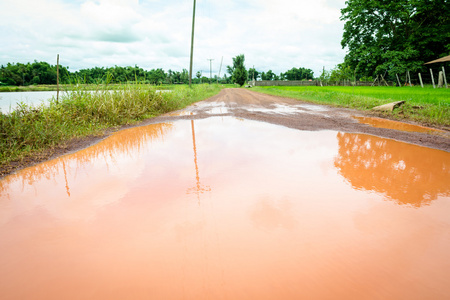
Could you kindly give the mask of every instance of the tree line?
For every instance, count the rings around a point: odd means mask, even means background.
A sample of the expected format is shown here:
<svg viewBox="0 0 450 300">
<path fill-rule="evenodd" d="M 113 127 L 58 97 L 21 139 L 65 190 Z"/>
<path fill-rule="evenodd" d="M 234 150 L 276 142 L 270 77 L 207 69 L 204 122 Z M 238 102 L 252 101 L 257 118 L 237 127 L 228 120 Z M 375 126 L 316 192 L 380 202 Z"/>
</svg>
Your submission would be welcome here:
<svg viewBox="0 0 450 300">
<path fill-rule="evenodd" d="M 136 65 L 133 67 L 130 66 L 126 67 L 117 66 L 105 68 L 103 67 L 97 67 L 71 72 L 68 67 L 60 65 L 59 69 L 60 83 L 85 83 L 89 84 L 110 83 L 124 83 L 132 81 L 146 82 L 152 84 L 161 84 L 166 83 L 170 84 L 183 83 L 188 83 L 188 72 L 185 68 L 181 72 L 169 70 L 167 73 L 161 68 L 149 70 L 144 70 Z M 0 67 L 0 84 L 4 85 L 21 86 L 40 84 L 56 84 L 57 78 L 57 67 L 46 62 L 35 62 L 25 64 L 19 63 L 13 64 L 9 63 Z"/>
<path fill-rule="evenodd" d="M 125 67 L 120 66 L 108 67 L 95 67 L 71 72 L 68 67 L 60 65 L 59 69 L 60 83 L 85 83 L 89 84 L 138 82 L 142 82 L 150 84 L 187 84 L 189 81 L 189 74 L 187 70 L 177 71 L 169 70 L 166 72 L 161 68 L 149 70 L 145 70 L 137 65 Z M 313 79 L 313 70 L 304 68 L 293 68 L 283 73 L 276 75 L 271 69 L 266 72 L 261 72 L 251 68 L 247 70 L 244 65 L 245 55 L 241 55 L 233 58 L 233 61 L 237 59 L 237 67 L 228 67 L 228 71 L 229 75 L 225 74 L 219 78 L 215 75 L 212 79 L 203 75 L 199 70 L 191 81 L 195 84 L 214 82 L 218 82 L 224 84 L 232 84 L 237 82 L 236 78 L 243 75 L 244 81 L 257 80 L 304 80 Z M 56 84 L 57 70 L 57 66 L 44 62 L 39 62 L 35 60 L 33 63 L 9 63 L 0 67 L 0 85 L 23 86 L 45 84 Z M 235 69 L 241 74 L 236 77 L 235 73 Z"/>
<path fill-rule="evenodd" d="M 314 72 L 310 69 L 301 67 L 299 68 L 294 67 L 286 72 L 281 72 L 279 75 L 275 74 L 271 69 L 266 72 L 260 72 L 253 68 L 250 68 L 248 71 L 249 80 L 254 80 L 252 79 L 259 80 L 257 79 L 266 80 L 286 80 L 290 81 L 299 80 L 305 80 L 314 79 Z"/>
<path fill-rule="evenodd" d="M 20 86 L 38 84 L 56 84 L 57 78 L 57 71 L 56 66 L 53 66 L 45 62 L 39 62 L 35 61 L 32 63 L 23 64 L 21 63 L 14 64 L 8 63 L 5 67 L 3 64 L 0 68 L 0 84 L 7 85 Z M 59 70 L 60 78 L 66 80 L 69 76 L 69 72 L 67 67 L 60 66 Z"/>
<path fill-rule="evenodd" d="M 295 67 L 283 73 L 283 71 L 278 77 L 271 69 L 266 72 L 260 72 L 253 68 L 249 68 L 249 70 L 246 70 L 244 62 L 245 62 L 245 57 L 243 53 L 233 58 L 233 66 L 227 66 L 227 70 L 230 75 L 231 73 L 231 79 L 232 83 L 236 83 L 242 86 L 246 81 L 248 82 L 259 79 L 272 81 L 273 80 L 310 80 L 314 79 L 314 73 L 311 69 L 303 68 L 304 67 L 298 68 Z"/>
</svg>

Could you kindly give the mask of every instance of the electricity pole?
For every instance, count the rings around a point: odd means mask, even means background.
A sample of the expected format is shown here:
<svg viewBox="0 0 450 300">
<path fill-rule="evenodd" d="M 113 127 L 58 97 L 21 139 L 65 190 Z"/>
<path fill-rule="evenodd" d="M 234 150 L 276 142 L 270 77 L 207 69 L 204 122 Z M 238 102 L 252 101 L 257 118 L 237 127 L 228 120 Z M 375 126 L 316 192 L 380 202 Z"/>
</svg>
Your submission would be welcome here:
<svg viewBox="0 0 450 300">
<path fill-rule="evenodd" d="M 206 59 L 210 61 L 210 79 L 209 84 L 211 84 L 212 76 L 212 60 L 215 60 L 213 59 Z"/>
<path fill-rule="evenodd" d="M 56 101 L 58 104 L 59 100 L 59 54 L 57 54 L 57 101 Z"/>
<path fill-rule="evenodd" d="M 191 87 L 192 77 L 193 58 L 194 37 L 195 18 L 196 0 L 194 0 L 193 5 L 193 13 L 192 26 L 191 43 L 190 60 L 189 79 L 189 87 Z"/>
<path fill-rule="evenodd" d="M 220 66 L 219 73 L 217 79 L 217 84 L 219 84 L 219 80 L 222 66 L 223 60 L 223 55 L 222 57 Z"/>
<path fill-rule="evenodd" d="M 253 73 L 252 77 L 253 85 L 255 80 L 254 74 L 255 72 L 254 64 L 253 67 L 253 71 L 252 69 Z"/>
</svg>

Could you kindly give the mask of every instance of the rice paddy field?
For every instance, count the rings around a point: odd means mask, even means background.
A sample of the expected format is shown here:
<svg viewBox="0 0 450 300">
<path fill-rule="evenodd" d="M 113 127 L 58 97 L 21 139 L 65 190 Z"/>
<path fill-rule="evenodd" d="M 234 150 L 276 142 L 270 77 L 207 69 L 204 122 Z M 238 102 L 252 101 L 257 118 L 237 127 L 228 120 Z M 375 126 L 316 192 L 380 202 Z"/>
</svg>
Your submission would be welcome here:
<svg viewBox="0 0 450 300">
<path fill-rule="evenodd" d="M 390 117 L 397 119 L 406 119 L 419 122 L 426 125 L 432 125 L 440 127 L 446 127 L 450 126 L 450 89 L 427 87 L 422 88 L 417 86 L 409 87 L 375 87 L 327 86 L 272 86 L 267 87 L 255 87 L 254 90 L 260 92 L 278 96 L 287 97 L 309 101 L 322 104 L 365 110 L 369 110 L 376 106 L 396 101 L 406 101 L 404 105 L 390 113 L 385 113 Z"/>
</svg>

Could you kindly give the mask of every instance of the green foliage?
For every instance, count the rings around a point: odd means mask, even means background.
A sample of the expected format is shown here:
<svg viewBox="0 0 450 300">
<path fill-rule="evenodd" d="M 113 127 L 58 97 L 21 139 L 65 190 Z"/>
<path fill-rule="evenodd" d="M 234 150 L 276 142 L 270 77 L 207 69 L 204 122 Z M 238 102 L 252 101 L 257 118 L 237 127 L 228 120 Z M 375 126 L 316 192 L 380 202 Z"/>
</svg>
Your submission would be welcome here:
<svg viewBox="0 0 450 300">
<path fill-rule="evenodd" d="M 344 60 L 349 67 L 356 71 L 358 77 L 389 73 L 391 80 L 396 73 L 404 74 L 408 70 L 412 72 L 424 71 L 423 63 L 450 54 L 450 0 L 406 0 L 392 1 L 370 0 L 348 0 L 345 8 L 341 10 L 341 20 L 345 21 L 343 37 L 341 43 L 342 47 L 348 47 L 348 52 Z"/>
<path fill-rule="evenodd" d="M 24 64 L 20 63 L 14 64 L 9 63 L 5 66 L 0 66 L 0 82 L 7 85 L 14 86 L 24 86 L 36 84 L 56 84 L 57 72 L 57 67 L 44 62 L 39 62 L 35 61 L 31 63 Z M 69 79 L 69 73 L 68 68 L 60 65 L 59 68 L 60 78 L 60 82 L 67 82 Z"/>
<path fill-rule="evenodd" d="M 245 60 L 245 58 L 244 53 L 233 58 L 233 66 L 227 66 L 228 73 L 232 76 L 232 80 L 239 85 L 242 86 L 244 85 L 247 79 L 247 74 L 248 74 L 244 64 Z"/>
<path fill-rule="evenodd" d="M 419 60 L 415 60 L 414 58 L 419 56 L 418 50 L 409 49 L 405 49 L 402 51 L 387 51 L 381 55 L 384 62 L 376 68 L 376 73 L 383 73 L 387 71 L 391 78 L 395 78 L 395 74 L 405 74 L 409 70 L 417 71 L 421 69 L 423 63 Z"/>
<path fill-rule="evenodd" d="M 224 74 L 222 79 L 218 82 L 224 84 L 232 84 L 232 78 L 231 76 L 229 77 L 228 78 L 226 74 Z"/>
<path fill-rule="evenodd" d="M 60 75 L 60 83 L 93 84 L 118 84 L 132 82 L 143 82 L 157 85 L 162 84 L 186 84 L 190 81 L 188 72 L 185 68 L 181 72 L 169 70 L 167 74 L 162 68 L 154 69 L 148 71 L 141 68 L 136 65 L 133 67 L 126 67 L 116 66 L 107 68 L 101 67 L 96 67 L 88 69 L 83 69 L 73 72 L 69 72 L 68 68 L 60 65 L 59 69 Z M 1 66 L 0 71 L 0 85 L 13 86 L 20 86 L 50 84 L 56 84 L 56 66 L 52 66 L 45 62 L 35 62 L 32 64 L 20 64 L 22 63 L 13 64 L 9 63 L 5 66 Z M 194 83 L 200 83 L 199 79 Z"/>
<path fill-rule="evenodd" d="M 249 69 L 249 77 L 252 78 L 252 74 L 253 70 L 255 71 L 255 80 L 259 77 L 263 80 L 290 80 L 288 81 L 295 80 L 306 80 L 313 79 L 314 77 L 314 72 L 310 69 L 305 68 L 301 67 L 299 68 L 293 67 L 293 68 L 289 70 L 284 73 L 280 73 L 280 75 L 279 76 L 275 74 L 272 70 L 268 70 L 267 72 L 259 72 L 253 69 Z"/>
<path fill-rule="evenodd" d="M 182 72 L 174 71 L 173 71 L 169 69 L 167 76 L 166 83 L 174 84 L 185 84 L 189 83 L 189 72 L 185 69 L 182 70 Z M 198 79 L 197 81 L 194 81 L 194 83 L 199 83 Z"/>
<path fill-rule="evenodd" d="M 126 67 L 116 66 L 108 68 L 98 67 L 87 69 L 82 69 L 71 74 L 72 79 L 76 82 L 79 82 L 87 84 L 107 84 L 116 83 L 139 82 L 144 82 L 152 84 L 158 84 L 167 83 L 167 74 L 161 68 L 148 71 L 144 70 L 136 65 L 133 67 Z"/>
<path fill-rule="evenodd" d="M 68 67 L 60 66 L 60 84 L 90 84 L 94 85 L 105 84 L 117 84 L 141 82 L 158 85 L 165 84 L 187 84 L 189 81 L 189 74 L 187 70 L 178 71 L 174 71 L 170 69 L 166 72 L 161 68 L 149 70 L 144 70 L 136 65 L 133 67 L 126 67 L 116 66 L 107 68 L 101 67 L 96 67 L 70 72 Z M 32 64 L 9 64 L 0 67 L 0 86 L 10 86 L 47 85 L 56 84 L 56 66 L 52 66 L 45 62 L 35 62 Z M 243 54 L 233 58 L 233 67 L 228 66 L 228 71 L 231 76 L 229 78 L 225 73 L 221 79 L 215 76 L 214 81 L 224 84 L 238 83 L 237 78 L 240 78 L 240 85 L 245 83 L 246 80 L 252 80 L 254 75 L 255 81 L 259 78 L 263 80 L 304 80 L 313 79 L 313 70 L 304 68 L 294 68 L 278 75 L 271 70 L 264 72 L 260 72 L 253 68 L 246 71 L 244 64 L 245 58 Z M 200 70 L 192 81 L 195 84 L 199 84 L 209 82 L 209 78 L 202 76 Z M 235 62 L 243 66 L 238 68 L 234 78 Z"/>
<path fill-rule="evenodd" d="M 346 80 L 355 80 L 355 75 L 354 73 L 348 65 L 344 63 L 340 64 L 338 64 L 335 68 L 329 71 L 328 70 L 324 70 L 319 78 L 319 80 L 326 82 L 333 81 L 331 82 L 336 82 Z"/>
<path fill-rule="evenodd" d="M 275 73 L 274 74 L 272 70 L 268 70 L 266 73 L 262 72 L 261 75 L 261 79 L 264 80 L 279 80 L 279 78 Z"/>
<path fill-rule="evenodd" d="M 259 72 L 254 68 L 249 68 L 248 73 L 248 77 L 249 75 L 250 80 L 257 80 L 260 76 L 260 72 Z"/>
<path fill-rule="evenodd" d="M 283 77 L 283 79 L 290 80 L 306 80 L 313 79 L 314 77 L 314 73 L 311 69 L 303 68 L 304 67 L 296 68 L 295 67 L 281 74 L 281 77 Z"/>
</svg>

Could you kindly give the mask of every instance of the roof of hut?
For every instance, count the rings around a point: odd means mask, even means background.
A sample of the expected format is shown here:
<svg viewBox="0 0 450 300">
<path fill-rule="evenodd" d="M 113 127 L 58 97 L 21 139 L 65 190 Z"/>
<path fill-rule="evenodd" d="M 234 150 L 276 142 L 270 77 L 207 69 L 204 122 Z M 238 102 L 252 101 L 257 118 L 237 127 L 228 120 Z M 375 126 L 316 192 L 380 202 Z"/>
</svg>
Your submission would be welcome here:
<svg viewBox="0 0 450 300">
<path fill-rule="evenodd" d="M 437 63 L 446 62 L 450 61 L 450 55 L 444 57 L 428 62 L 424 64 L 430 64 Z"/>
</svg>

